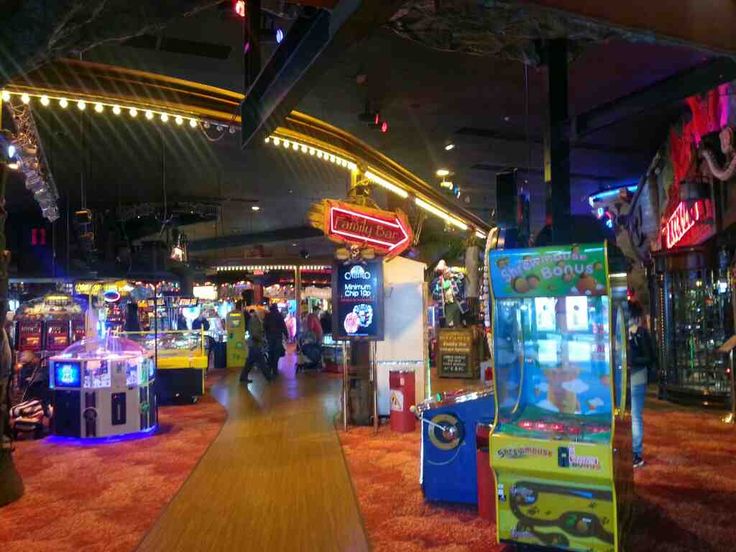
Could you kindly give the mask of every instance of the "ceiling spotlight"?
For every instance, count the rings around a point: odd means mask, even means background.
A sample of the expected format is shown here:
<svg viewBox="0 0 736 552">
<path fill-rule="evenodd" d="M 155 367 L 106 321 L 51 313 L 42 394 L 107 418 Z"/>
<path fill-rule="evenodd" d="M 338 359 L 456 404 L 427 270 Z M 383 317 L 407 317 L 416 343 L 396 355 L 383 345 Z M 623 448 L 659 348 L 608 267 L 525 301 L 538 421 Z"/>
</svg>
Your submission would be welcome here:
<svg viewBox="0 0 736 552">
<path fill-rule="evenodd" d="M 445 151 L 450 151 L 454 149 L 455 148 L 455 144 L 453 143 L 449 143 L 444 146 Z"/>
<path fill-rule="evenodd" d="M 275 36 L 277 44 L 279 44 L 283 41 L 284 37 L 284 31 L 280 28 L 279 27 L 276 31 Z"/>
<path fill-rule="evenodd" d="M 65 108 L 68 106 L 68 100 L 64 98 L 60 98 L 59 103 L 60 107 Z"/>
<path fill-rule="evenodd" d="M 21 96 L 21 100 L 23 104 L 28 104 L 30 101 L 30 97 L 27 93 L 23 93 Z"/>
<path fill-rule="evenodd" d="M 146 119 L 151 120 L 154 118 L 154 115 L 152 111 L 148 110 L 146 110 L 145 115 Z"/>
<path fill-rule="evenodd" d="M 115 105 L 112 110 L 115 115 L 120 115 L 121 111 L 121 107 L 119 105 Z"/>
<path fill-rule="evenodd" d="M 134 118 L 137 117 L 138 111 L 136 108 L 130 108 L 129 111 L 129 115 Z"/>
<path fill-rule="evenodd" d="M 103 104 L 99 103 L 96 103 L 94 108 L 97 113 L 101 113 L 104 111 L 104 107 Z"/>
<path fill-rule="evenodd" d="M 176 116 L 175 119 L 176 124 L 178 125 L 182 125 L 183 123 L 183 118 L 180 116 Z"/>
<path fill-rule="evenodd" d="M 446 169 L 442 168 L 437 170 L 436 173 L 437 176 L 442 177 L 448 176 L 450 173 L 450 171 Z"/>
<path fill-rule="evenodd" d="M 1 97 L 3 101 L 9 101 L 11 97 L 11 95 L 8 91 L 4 90 L 3 90 L 0 97 Z"/>
<path fill-rule="evenodd" d="M 190 119 L 189 121 L 189 125 L 191 128 L 195 128 L 197 126 L 197 122 L 196 119 Z"/>
<path fill-rule="evenodd" d="M 168 122 L 169 118 L 168 114 L 164 113 L 163 112 L 160 116 L 160 120 L 164 123 Z"/>
<path fill-rule="evenodd" d="M 42 95 L 40 99 L 40 103 L 44 106 L 48 106 L 50 103 L 48 96 L 44 95 Z"/>
<path fill-rule="evenodd" d="M 245 0 L 234 0 L 233 7 L 235 14 L 242 18 L 246 17 L 246 4 Z"/>
<path fill-rule="evenodd" d="M 251 208 L 251 210 L 255 212 L 260 211 L 260 206 L 256 205 L 252 205 Z"/>
<path fill-rule="evenodd" d="M 83 101 L 81 100 L 77 102 L 77 106 L 80 111 L 84 111 L 86 108 L 86 103 Z"/>
</svg>

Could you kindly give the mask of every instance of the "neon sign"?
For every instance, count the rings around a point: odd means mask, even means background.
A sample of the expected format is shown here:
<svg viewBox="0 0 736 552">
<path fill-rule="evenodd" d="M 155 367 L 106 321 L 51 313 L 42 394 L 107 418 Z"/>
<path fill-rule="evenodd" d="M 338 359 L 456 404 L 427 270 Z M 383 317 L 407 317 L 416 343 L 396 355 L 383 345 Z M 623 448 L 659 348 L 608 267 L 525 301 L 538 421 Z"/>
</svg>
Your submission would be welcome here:
<svg viewBox="0 0 736 552">
<path fill-rule="evenodd" d="M 368 208 L 330 200 L 326 200 L 327 235 L 331 240 L 364 246 L 372 246 L 381 253 L 391 255 L 398 255 L 410 245 L 412 236 L 411 228 L 402 213 Z"/>
<path fill-rule="evenodd" d="M 665 245 L 667 249 L 679 246 L 695 245 L 710 236 L 715 231 L 712 225 L 713 217 L 713 206 L 710 199 L 700 199 L 692 201 L 681 201 L 667 221 L 664 229 Z"/>
</svg>

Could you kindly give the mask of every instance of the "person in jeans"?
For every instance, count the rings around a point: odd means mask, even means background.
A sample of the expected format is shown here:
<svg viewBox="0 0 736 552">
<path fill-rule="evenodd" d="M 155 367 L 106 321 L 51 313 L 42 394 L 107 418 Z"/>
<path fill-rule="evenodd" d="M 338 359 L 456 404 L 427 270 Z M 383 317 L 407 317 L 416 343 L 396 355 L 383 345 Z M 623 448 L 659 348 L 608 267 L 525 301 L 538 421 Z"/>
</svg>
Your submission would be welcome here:
<svg viewBox="0 0 736 552">
<path fill-rule="evenodd" d="M 629 375 L 631 398 L 632 438 L 633 466 L 637 468 L 644 465 L 643 452 L 643 412 L 647 387 L 649 370 L 656 364 L 656 356 L 651 333 L 642 325 L 643 309 L 638 303 L 629 303 L 629 326 L 628 330 L 629 348 L 628 353 Z"/>
<path fill-rule="evenodd" d="M 288 331 L 283 317 L 279 311 L 276 304 L 272 304 L 264 319 L 263 328 L 268 346 L 268 359 L 270 379 L 274 379 L 278 374 L 278 364 L 279 360 L 285 353 L 283 343 L 285 339 L 288 339 Z"/>
</svg>

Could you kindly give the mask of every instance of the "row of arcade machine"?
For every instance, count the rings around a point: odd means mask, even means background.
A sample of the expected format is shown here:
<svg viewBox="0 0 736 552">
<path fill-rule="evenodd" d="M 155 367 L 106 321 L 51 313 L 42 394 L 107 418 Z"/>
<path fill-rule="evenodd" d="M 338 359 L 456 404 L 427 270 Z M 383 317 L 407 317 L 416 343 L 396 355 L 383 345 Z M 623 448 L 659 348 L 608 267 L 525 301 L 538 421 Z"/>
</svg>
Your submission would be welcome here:
<svg viewBox="0 0 736 552">
<path fill-rule="evenodd" d="M 416 408 L 422 418 L 422 486 L 427 500 L 477 502 L 475 423 L 492 423 L 489 448 L 498 542 L 557 549 L 613 552 L 623 549 L 630 520 L 633 491 L 630 420 L 626 366 L 626 330 L 623 308 L 626 298 L 625 278 L 609 274 L 606 244 L 583 244 L 529 249 L 488 249 L 486 258 L 493 359 L 493 393 L 459 394 L 434 397 Z"/>
</svg>

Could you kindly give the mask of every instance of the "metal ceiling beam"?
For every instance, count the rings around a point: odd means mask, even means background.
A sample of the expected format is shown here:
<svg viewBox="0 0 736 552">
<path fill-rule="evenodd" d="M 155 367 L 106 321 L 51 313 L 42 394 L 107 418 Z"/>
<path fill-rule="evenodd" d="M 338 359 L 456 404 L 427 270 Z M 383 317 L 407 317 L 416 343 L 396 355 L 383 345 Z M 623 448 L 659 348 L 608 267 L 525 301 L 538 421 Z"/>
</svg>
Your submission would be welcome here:
<svg viewBox="0 0 736 552">
<path fill-rule="evenodd" d="M 364 0 L 340 0 L 332 11 L 319 10 L 303 15 L 292 26 L 281 44 L 246 93 L 246 97 L 241 104 L 242 134 L 242 147 L 254 143 L 260 143 L 263 138 L 280 126 L 321 74 L 351 45 L 388 20 L 402 4 L 401 0 L 368 1 Z"/>
<path fill-rule="evenodd" d="M 731 0 L 658 0 L 646 3 L 646 10 L 640 0 L 618 0 L 614 2 L 608 2 L 584 0 L 526 0 L 526 3 L 554 9 L 576 17 L 594 20 L 599 23 L 633 32 L 638 32 L 647 37 L 653 36 L 676 42 L 683 42 L 716 52 L 736 54 L 736 4 Z"/>
<path fill-rule="evenodd" d="M 590 133 L 651 110 L 678 102 L 689 96 L 709 90 L 723 83 L 736 79 L 736 61 L 730 58 L 717 58 L 713 60 L 676 74 L 630 94 L 600 105 L 575 117 L 573 121 L 573 133 L 578 136 Z"/>
<path fill-rule="evenodd" d="M 254 245 L 270 243 L 305 239 L 319 237 L 324 235 L 322 231 L 318 229 L 310 227 L 294 227 L 252 234 L 240 234 L 197 240 L 189 242 L 188 247 L 189 252 L 197 252 L 234 247 Z"/>
</svg>

